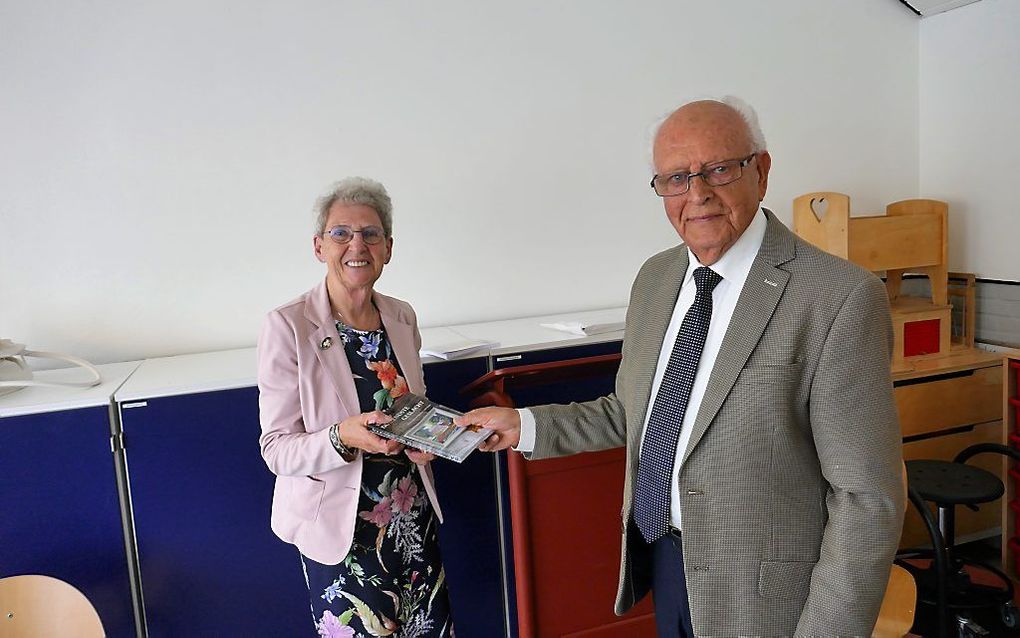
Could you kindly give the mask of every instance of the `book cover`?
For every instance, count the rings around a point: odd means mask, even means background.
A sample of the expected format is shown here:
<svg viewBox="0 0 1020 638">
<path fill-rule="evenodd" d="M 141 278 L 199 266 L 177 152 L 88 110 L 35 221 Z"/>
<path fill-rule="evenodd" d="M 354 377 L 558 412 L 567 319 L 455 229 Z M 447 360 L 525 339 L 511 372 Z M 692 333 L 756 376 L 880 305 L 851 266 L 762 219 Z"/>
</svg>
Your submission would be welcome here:
<svg viewBox="0 0 1020 638">
<path fill-rule="evenodd" d="M 463 413 L 433 402 L 425 397 L 408 392 L 400 397 L 388 408 L 383 411 L 393 417 L 393 421 L 383 424 L 373 424 L 369 426 L 372 431 L 382 437 L 399 441 L 407 446 L 429 452 L 441 457 L 460 463 L 490 435 L 490 430 L 474 427 L 457 427 L 452 420 Z"/>
</svg>

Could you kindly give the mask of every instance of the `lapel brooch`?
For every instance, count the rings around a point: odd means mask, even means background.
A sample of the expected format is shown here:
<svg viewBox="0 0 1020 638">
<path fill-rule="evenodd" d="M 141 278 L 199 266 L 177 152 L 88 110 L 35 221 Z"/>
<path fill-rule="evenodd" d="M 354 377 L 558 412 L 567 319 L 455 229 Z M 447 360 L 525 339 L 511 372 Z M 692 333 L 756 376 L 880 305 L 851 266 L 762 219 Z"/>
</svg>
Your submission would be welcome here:
<svg viewBox="0 0 1020 638">
<path fill-rule="evenodd" d="M 320 348 L 321 350 L 325 350 L 331 347 L 332 343 L 332 338 L 330 337 L 325 337 L 320 344 Z"/>
</svg>

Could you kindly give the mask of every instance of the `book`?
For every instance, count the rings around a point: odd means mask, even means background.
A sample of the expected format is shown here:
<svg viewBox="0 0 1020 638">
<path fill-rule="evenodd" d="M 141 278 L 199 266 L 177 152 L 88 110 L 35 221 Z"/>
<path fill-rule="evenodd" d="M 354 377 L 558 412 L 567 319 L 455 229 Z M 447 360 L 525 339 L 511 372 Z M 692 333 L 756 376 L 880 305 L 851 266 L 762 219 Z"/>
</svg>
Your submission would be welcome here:
<svg viewBox="0 0 1020 638">
<path fill-rule="evenodd" d="M 560 321 L 540 323 L 541 326 L 580 336 L 589 336 L 618 331 L 625 329 L 626 308 L 612 308 L 604 310 L 587 311 L 570 315 L 562 315 L 550 319 L 561 319 Z"/>
<path fill-rule="evenodd" d="M 383 424 L 372 424 L 368 427 L 375 433 L 382 437 L 398 441 L 407 446 L 435 454 L 437 456 L 460 463 L 490 435 L 491 431 L 474 426 L 457 427 L 452 420 L 463 413 L 433 402 L 425 397 L 410 392 L 399 397 L 384 412 L 393 417 L 391 422 Z"/>
<path fill-rule="evenodd" d="M 468 339 L 459 341 L 435 345 L 423 346 L 420 352 L 424 355 L 434 356 L 446 360 L 462 357 L 498 346 L 498 343 L 486 340 L 472 339 Z"/>
<path fill-rule="evenodd" d="M 570 333 L 580 336 L 589 336 L 622 330 L 625 328 L 625 321 L 617 321 L 598 323 L 594 323 L 577 321 L 569 322 L 541 323 L 541 326 Z"/>
</svg>

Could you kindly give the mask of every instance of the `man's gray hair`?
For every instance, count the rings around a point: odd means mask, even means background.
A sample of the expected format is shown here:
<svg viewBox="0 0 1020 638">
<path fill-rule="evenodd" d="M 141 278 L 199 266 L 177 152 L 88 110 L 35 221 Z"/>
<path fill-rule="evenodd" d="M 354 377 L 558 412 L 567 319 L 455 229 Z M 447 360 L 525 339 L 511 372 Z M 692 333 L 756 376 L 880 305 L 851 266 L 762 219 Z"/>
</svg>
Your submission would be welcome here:
<svg viewBox="0 0 1020 638">
<path fill-rule="evenodd" d="M 330 208 L 335 204 L 348 205 L 365 205 L 375 210 L 379 217 L 386 237 L 392 237 L 392 202 L 384 186 L 379 182 L 363 177 L 347 177 L 333 184 L 328 192 L 317 200 L 316 205 L 317 218 L 316 225 L 317 235 L 325 233 Z"/>
<path fill-rule="evenodd" d="M 752 143 L 752 152 L 757 153 L 763 152 L 767 150 L 765 138 L 760 126 L 756 112 L 749 104 L 740 98 L 735 96 L 728 95 L 715 100 L 728 106 L 736 111 L 740 116 L 747 127 L 750 139 Z"/>
<path fill-rule="evenodd" d="M 748 135 L 752 145 L 751 152 L 760 153 L 767 150 L 765 138 L 760 126 L 756 112 L 748 103 L 736 96 L 727 95 L 722 97 L 704 97 L 689 101 L 678 107 L 659 119 L 652 129 L 652 138 L 653 142 L 658 136 L 663 124 L 678 110 L 691 103 L 701 101 L 711 101 L 723 104 L 734 110 L 741 118 L 747 128 Z"/>
</svg>

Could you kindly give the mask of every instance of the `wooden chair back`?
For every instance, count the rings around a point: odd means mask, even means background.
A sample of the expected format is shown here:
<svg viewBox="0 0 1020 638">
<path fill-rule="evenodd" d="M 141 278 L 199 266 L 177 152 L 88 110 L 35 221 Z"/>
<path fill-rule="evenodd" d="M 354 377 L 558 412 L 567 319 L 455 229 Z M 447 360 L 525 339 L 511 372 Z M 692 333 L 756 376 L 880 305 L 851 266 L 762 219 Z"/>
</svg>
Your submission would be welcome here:
<svg viewBox="0 0 1020 638">
<path fill-rule="evenodd" d="M 850 259 L 849 231 L 850 219 L 850 197 L 844 194 L 833 192 L 815 192 L 802 195 L 793 200 L 793 220 L 794 232 L 804 240 L 825 251 L 845 259 Z"/>
<path fill-rule="evenodd" d="M 899 565 L 893 564 L 880 612 L 873 634 L 873 638 L 900 638 L 908 634 L 914 622 L 917 594 L 916 584 L 911 574 Z"/>
<path fill-rule="evenodd" d="M 21 575 L 0 578 L 0 635 L 4 638 L 26 638 L 51 635 L 66 635 L 78 638 L 103 638 L 105 634 L 99 615 L 84 594 L 68 583 L 55 578 L 39 575 Z"/>
<path fill-rule="evenodd" d="M 913 625 L 917 598 L 917 588 L 913 577 L 906 569 L 893 563 L 891 569 L 886 591 L 873 634 L 873 638 L 900 638 L 908 633 Z M 904 462 L 902 466 L 901 479 L 904 497 L 906 499 L 909 485 L 906 467 Z"/>
</svg>

